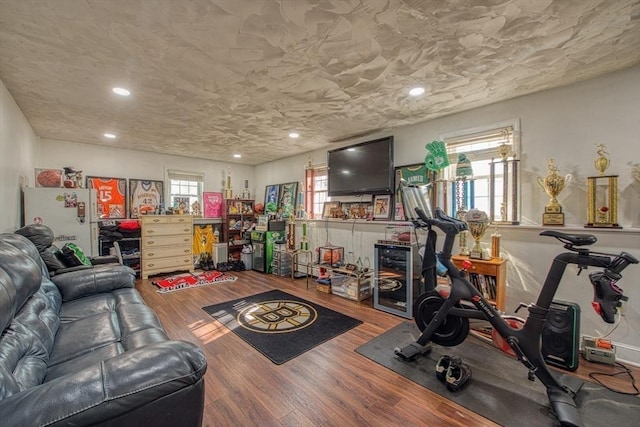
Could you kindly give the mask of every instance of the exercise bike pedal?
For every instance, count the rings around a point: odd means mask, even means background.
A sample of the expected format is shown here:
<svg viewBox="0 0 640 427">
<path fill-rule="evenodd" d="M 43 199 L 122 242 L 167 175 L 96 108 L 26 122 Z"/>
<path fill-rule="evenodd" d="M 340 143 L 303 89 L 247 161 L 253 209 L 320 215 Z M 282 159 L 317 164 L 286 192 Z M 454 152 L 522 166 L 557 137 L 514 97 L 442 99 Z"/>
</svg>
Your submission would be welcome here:
<svg viewBox="0 0 640 427">
<path fill-rule="evenodd" d="M 424 355 L 430 353 L 432 349 L 431 343 L 428 343 L 424 346 L 417 343 L 412 343 L 402 348 L 395 347 L 394 354 L 399 357 L 405 361 L 413 361 L 418 356 Z"/>
</svg>

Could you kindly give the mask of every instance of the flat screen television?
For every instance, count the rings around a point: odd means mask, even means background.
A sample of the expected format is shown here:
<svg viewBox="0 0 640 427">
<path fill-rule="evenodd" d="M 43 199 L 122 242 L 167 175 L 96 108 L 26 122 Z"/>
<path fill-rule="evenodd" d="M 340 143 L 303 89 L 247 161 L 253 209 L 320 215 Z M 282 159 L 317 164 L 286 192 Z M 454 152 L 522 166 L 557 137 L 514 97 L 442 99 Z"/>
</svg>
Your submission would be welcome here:
<svg viewBox="0 0 640 427">
<path fill-rule="evenodd" d="M 342 196 L 366 194 L 392 194 L 394 186 L 393 147 L 393 136 L 386 137 L 361 143 L 346 147 L 328 151 L 327 155 L 328 175 L 328 196 Z"/>
</svg>

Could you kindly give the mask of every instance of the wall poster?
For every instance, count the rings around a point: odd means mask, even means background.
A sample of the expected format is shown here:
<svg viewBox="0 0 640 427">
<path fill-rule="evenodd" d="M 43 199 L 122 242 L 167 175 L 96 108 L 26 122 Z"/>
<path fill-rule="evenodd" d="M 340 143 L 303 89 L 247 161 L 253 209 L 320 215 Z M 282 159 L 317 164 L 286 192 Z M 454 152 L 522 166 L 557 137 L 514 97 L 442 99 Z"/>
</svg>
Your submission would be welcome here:
<svg viewBox="0 0 640 427">
<path fill-rule="evenodd" d="M 141 215 L 149 214 L 153 214 L 164 207 L 164 190 L 163 181 L 146 180 L 136 179 L 129 179 L 129 218 L 137 218 Z"/>
<path fill-rule="evenodd" d="M 295 217 L 295 205 L 297 197 L 297 190 L 298 182 L 291 182 L 291 183 L 280 184 L 280 197 L 278 206 L 282 211 L 282 216 L 284 219 L 291 218 Z"/>
<path fill-rule="evenodd" d="M 276 214 L 277 212 L 279 200 L 279 193 L 280 185 L 267 185 L 265 189 L 265 200 L 264 204 L 265 208 L 264 213 L 267 214 Z"/>
<path fill-rule="evenodd" d="M 103 218 L 121 219 L 126 218 L 127 211 L 126 206 L 127 202 L 126 179 L 122 178 L 100 177 L 87 176 L 86 188 L 97 190 L 97 208 L 99 218 Z"/>
<path fill-rule="evenodd" d="M 223 198 L 223 192 L 203 192 L 204 218 L 220 218 L 223 216 L 222 212 Z"/>
</svg>

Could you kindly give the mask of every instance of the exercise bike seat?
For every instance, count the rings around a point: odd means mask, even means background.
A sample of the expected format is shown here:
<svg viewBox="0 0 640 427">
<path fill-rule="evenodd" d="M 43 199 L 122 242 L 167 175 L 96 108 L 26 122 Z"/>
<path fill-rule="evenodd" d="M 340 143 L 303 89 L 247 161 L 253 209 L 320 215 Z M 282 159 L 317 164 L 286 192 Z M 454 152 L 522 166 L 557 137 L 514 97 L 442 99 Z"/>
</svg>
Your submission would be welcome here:
<svg viewBox="0 0 640 427">
<path fill-rule="evenodd" d="M 560 241 L 566 244 L 571 244 L 571 246 L 585 246 L 594 244 L 598 240 L 595 236 L 587 234 L 569 234 L 558 231 L 552 230 L 546 230 L 540 233 L 540 235 L 545 236 L 549 236 L 554 237 Z"/>
</svg>

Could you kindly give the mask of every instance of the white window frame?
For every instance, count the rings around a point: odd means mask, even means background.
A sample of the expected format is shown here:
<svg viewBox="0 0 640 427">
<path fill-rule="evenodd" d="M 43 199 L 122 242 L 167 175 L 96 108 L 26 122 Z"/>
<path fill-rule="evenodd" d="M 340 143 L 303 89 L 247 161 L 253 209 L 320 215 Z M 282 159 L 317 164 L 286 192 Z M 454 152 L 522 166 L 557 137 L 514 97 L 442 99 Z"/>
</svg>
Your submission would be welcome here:
<svg viewBox="0 0 640 427">
<path fill-rule="evenodd" d="M 191 212 L 191 205 L 197 200 L 202 207 L 202 198 L 204 179 L 204 172 L 189 171 L 173 169 L 168 169 L 166 173 L 168 184 L 168 199 L 170 207 L 174 207 L 174 197 L 189 197 L 190 200 L 188 208 L 188 212 Z M 182 186 L 185 185 L 191 187 L 196 186 L 197 195 L 178 193 L 174 193 L 173 188 L 177 184 Z"/>
<path fill-rule="evenodd" d="M 467 198 L 473 197 L 469 202 L 467 208 L 478 207 L 489 215 L 489 177 L 488 166 L 491 161 L 500 159 L 499 148 L 506 138 L 511 147 L 509 158 L 515 157 L 520 159 L 520 119 L 513 119 L 504 121 L 456 131 L 440 135 L 440 139 L 446 143 L 450 164 L 442 173 L 443 178 L 455 184 L 456 178 L 455 173 L 459 153 L 465 153 L 472 162 L 486 162 L 487 174 L 476 174 L 478 167 L 474 168 L 473 184 Z M 456 209 L 455 191 L 451 191 L 452 196 L 446 208 L 447 213 L 455 215 Z M 484 148 L 480 147 L 476 150 L 465 148 L 474 143 L 487 143 L 488 147 Z M 520 213 L 521 193 L 518 187 L 517 209 Z M 502 177 L 501 171 L 496 171 L 496 177 Z M 478 190 L 485 195 L 477 196 Z M 487 186 L 482 188 L 476 187 L 479 185 Z M 496 192 L 501 195 L 501 190 Z M 518 185 L 522 182 L 518 179 Z"/>
</svg>

